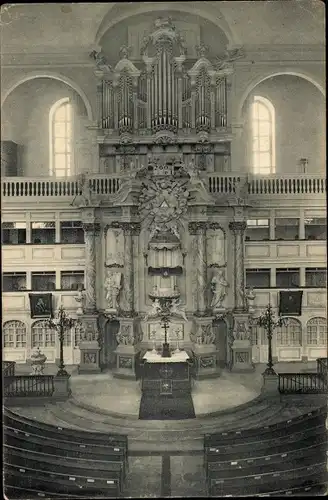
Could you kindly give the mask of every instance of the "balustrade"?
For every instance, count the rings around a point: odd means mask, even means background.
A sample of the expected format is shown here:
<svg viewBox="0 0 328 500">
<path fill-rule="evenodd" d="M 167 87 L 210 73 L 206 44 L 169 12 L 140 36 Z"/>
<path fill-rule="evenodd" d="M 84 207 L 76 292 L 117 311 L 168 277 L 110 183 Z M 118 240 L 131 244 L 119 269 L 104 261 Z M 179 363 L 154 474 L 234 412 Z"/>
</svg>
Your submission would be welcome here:
<svg viewBox="0 0 328 500">
<path fill-rule="evenodd" d="M 306 394 L 322 394 L 326 393 L 326 384 L 324 380 L 317 375 L 319 374 L 315 372 L 313 373 L 279 373 L 279 392 L 286 394 L 295 394 L 299 393 Z"/>
<path fill-rule="evenodd" d="M 10 377 L 15 375 L 15 368 L 16 362 L 12 361 L 2 361 L 2 369 L 3 377 Z"/>
<path fill-rule="evenodd" d="M 50 197 L 62 197 L 73 198 L 81 193 L 80 192 L 77 179 L 61 179 L 55 180 L 52 178 L 30 178 L 8 177 L 1 180 L 1 191 L 4 199 L 39 197 L 43 198 Z M 283 195 L 290 194 L 294 195 L 315 194 L 326 194 L 326 178 L 320 175 L 308 176 L 295 175 L 283 176 L 278 175 L 268 177 L 248 176 L 249 185 L 248 190 L 250 196 L 255 195 Z M 91 192 L 95 195 L 104 195 L 115 194 L 119 189 L 123 181 L 129 178 L 129 172 L 122 174 L 90 174 L 89 181 Z M 204 174 L 204 181 L 207 177 L 207 185 L 208 189 L 211 194 L 229 194 L 233 192 L 234 186 L 239 179 L 246 179 L 246 174 L 241 174 L 233 173 Z"/>
<path fill-rule="evenodd" d="M 54 392 L 54 376 L 50 375 L 37 376 L 29 375 L 25 375 L 21 376 L 10 376 L 6 377 L 6 383 L 4 389 L 4 397 L 23 397 L 46 396 L 52 396 Z"/>
</svg>

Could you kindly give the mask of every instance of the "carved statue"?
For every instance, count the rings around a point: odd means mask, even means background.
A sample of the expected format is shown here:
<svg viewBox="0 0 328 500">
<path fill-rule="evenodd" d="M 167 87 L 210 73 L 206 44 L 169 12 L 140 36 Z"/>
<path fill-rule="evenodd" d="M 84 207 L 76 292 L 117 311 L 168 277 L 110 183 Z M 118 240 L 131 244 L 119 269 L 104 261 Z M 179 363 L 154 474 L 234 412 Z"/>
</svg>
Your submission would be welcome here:
<svg viewBox="0 0 328 500">
<path fill-rule="evenodd" d="M 237 321 L 235 327 L 235 329 L 233 333 L 235 340 L 249 340 L 250 334 L 249 329 L 248 329 L 245 321 Z"/>
<path fill-rule="evenodd" d="M 149 318 L 158 316 L 161 312 L 162 309 L 161 308 L 160 304 L 159 299 L 155 299 L 152 304 L 151 309 L 146 315 L 145 318 L 146 322 Z"/>
<path fill-rule="evenodd" d="M 230 68 L 232 68 L 232 63 L 237 60 L 243 57 L 244 57 L 244 53 L 242 49 L 238 48 L 237 49 L 229 50 L 231 51 L 226 50 L 223 56 L 219 57 L 217 57 L 217 63 L 216 68 L 218 71 Z"/>
<path fill-rule="evenodd" d="M 213 297 L 211 303 L 211 308 L 217 308 L 222 307 L 222 304 L 225 297 L 227 293 L 227 287 L 229 287 L 229 285 L 225 278 L 223 269 L 222 271 L 221 269 L 216 275 L 214 275 L 211 281 L 211 289 L 213 293 Z"/>
<path fill-rule="evenodd" d="M 107 305 L 109 309 L 117 309 L 117 301 L 121 288 L 121 281 L 122 273 L 118 272 L 109 272 L 106 279 L 105 283 L 106 297 Z"/>
<path fill-rule="evenodd" d="M 99 70 L 106 71 L 111 71 L 112 69 L 110 65 L 108 63 L 104 55 L 101 51 L 99 52 L 98 52 L 95 50 L 94 50 L 90 53 L 90 57 L 95 60 L 96 65 Z"/>
<path fill-rule="evenodd" d="M 132 327 L 129 325 L 122 325 L 117 335 L 116 336 L 118 342 L 122 345 L 133 345 L 135 340 L 134 337 Z"/>
<path fill-rule="evenodd" d="M 76 296 L 74 296 L 75 301 L 78 303 L 77 314 L 79 315 L 83 314 L 83 309 L 84 295 L 82 290 L 80 289 L 79 288 L 78 293 Z"/>
<path fill-rule="evenodd" d="M 254 311 L 254 301 L 256 297 L 254 291 L 253 287 L 250 287 L 246 289 L 245 296 L 247 303 L 249 311 L 252 312 Z"/>
<path fill-rule="evenodd" d="M 88 177 L 88 172 L 78 174 L 77 179 L 78 189 L 78 193 L 82 193 L 76 195 L 71 205 L 75 204 L 78 206 L 89 206 L 92 202 L 92 195 L 89 183 Z"/>
<path fill-rule="evenodd" d="M 184 321 L 188 321 L 185 311 L 183 307 L 180 303 L 180 299 L 175 299 L 172 303 L 171 310 L 171 314 L 175 314 L 177 316 L 182 317 Z"/>
</svg>

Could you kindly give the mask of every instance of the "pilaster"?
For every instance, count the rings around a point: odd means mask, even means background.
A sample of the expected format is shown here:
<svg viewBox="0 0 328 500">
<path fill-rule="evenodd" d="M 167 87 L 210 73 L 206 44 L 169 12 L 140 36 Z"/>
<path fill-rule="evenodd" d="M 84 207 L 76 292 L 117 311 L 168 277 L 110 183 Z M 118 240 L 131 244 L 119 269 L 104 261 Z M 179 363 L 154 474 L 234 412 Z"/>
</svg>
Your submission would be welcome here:
<svg viewBox="0 0 328 500">
<path fill-rule="evenodd" d="M 246 228 L 246 222 L 242 221 L 234 221 L 229 223 L 229 228 L 232 232 L 234 237 L 234 282 L 234 310 L 237 312 L 244 312 L 246 308 L 244 291 L 245 289 L 244 262 L 244 236 Z"/>
</svg>

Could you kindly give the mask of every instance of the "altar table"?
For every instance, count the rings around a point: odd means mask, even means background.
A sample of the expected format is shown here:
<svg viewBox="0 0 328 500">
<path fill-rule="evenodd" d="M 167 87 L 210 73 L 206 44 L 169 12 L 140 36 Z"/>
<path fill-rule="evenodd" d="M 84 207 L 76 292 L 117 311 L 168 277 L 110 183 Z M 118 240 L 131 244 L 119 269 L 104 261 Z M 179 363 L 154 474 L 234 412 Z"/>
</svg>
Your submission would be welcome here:
<svg viewBox="0 0 328 500">
<path fill-rule="evenodd" d="M 180 392 L 191 393 L 191 377 L 190 372 L 191 364 L 189 356 L 185 351 L 173 352 L 171 357 L 163 357 L 159 354 L 149 350 L 143 357 L 142 374 L 142 392 L 147 395 L 151 394 L 155 396 L 161 395 L 165 396 L 169 395 L 173 395 Z"/>
</svg>

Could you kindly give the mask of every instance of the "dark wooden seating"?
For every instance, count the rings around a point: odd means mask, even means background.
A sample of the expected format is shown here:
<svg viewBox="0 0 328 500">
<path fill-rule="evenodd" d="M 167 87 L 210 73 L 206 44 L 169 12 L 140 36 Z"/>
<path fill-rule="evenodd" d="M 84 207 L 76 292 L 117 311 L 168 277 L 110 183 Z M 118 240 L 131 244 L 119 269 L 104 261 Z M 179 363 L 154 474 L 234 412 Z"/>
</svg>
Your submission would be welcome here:
<svg viewBox="0 0 328 500">
<path fill-rule="evenodd" d="M 5 409 L 4 414 L 4 452 L 5 488 L 13 492 L 18 484 L 17 495 L 22 496 L 22 490 L 28 491 L 33 490 L 40 496 L 52 497 L 56 494 L 71 498 L 85 496 L 85 498 L 104 498 L 122 496 L 128 461 L 127 435 L 109 435 L 102 433 L 94 433 L 72 429 L 66 429 L 30 420 Z"/>
<path fill-rule="evenodd" d="M 23 498 L 23 499 L 30 498 L 49 498 L 48 494 L 38 489 L 30 488 L 26 486 L 22 487 L 18 485 L 10 485 L 6 484 L 4 487 L 4 491 L 8 499 L 12 499 L 12 498 L 16 499 Z M 66 493 L 62 493 L 52 492 L 51 495 L 52 498 L 72 499 L 85 500 L 90 500 L 90 495 L 84 496 L 83 494 L 77 495 Z M 109 496 L 98 494 L 93 492 L 92 498 L 102 499 L 105 500 Z"/>
<path fill-rule="evenodd" d="M 288 492 L 292 488 L 298 487 L 305 495 L 307 490 L 302 488 L 310 488 L 314 485 L 324 485 L 328 478 L 326 463 L 327 435 L 325 422 L 327 411 L 326 407 L 290 420 L 261 428 L 236 431 L 206 435 L 204 441 L 204 463 L 209 496 L 259 495 L 268 497 L 279 486 L 279 490 Z"/>
</svg>

